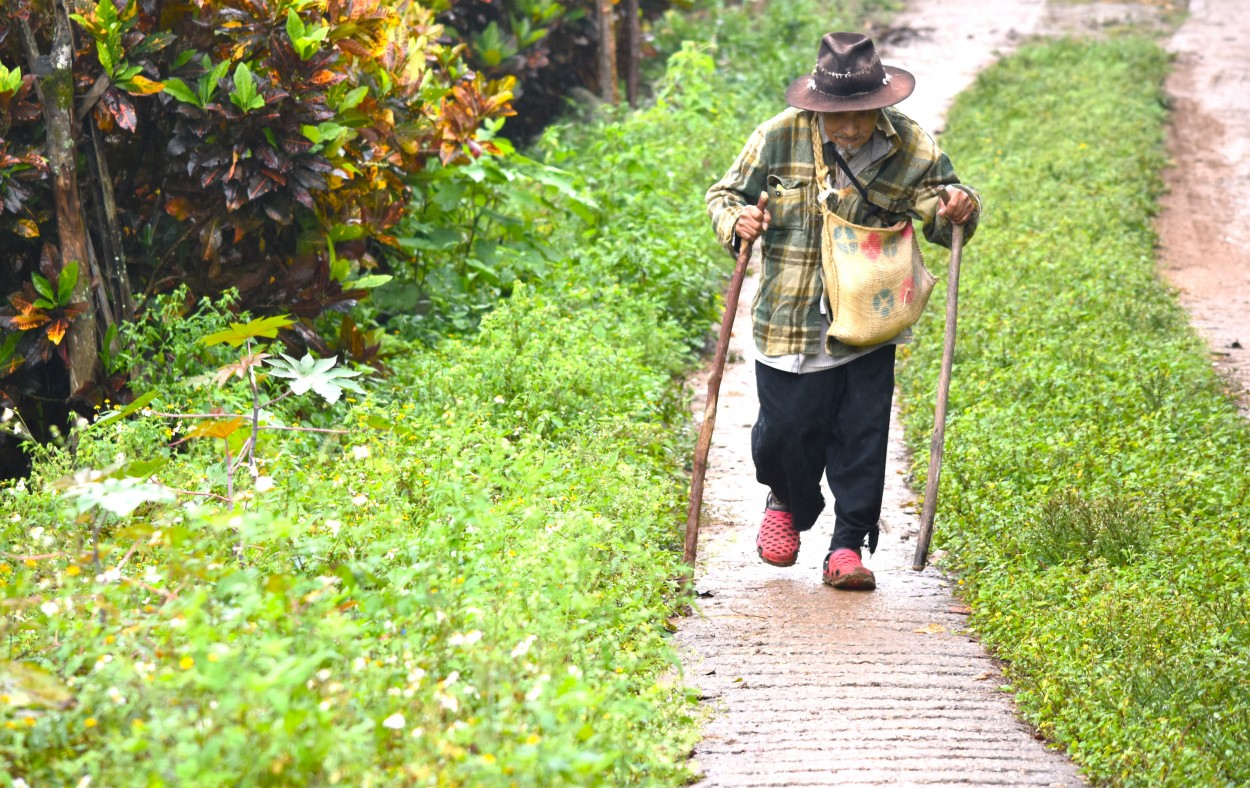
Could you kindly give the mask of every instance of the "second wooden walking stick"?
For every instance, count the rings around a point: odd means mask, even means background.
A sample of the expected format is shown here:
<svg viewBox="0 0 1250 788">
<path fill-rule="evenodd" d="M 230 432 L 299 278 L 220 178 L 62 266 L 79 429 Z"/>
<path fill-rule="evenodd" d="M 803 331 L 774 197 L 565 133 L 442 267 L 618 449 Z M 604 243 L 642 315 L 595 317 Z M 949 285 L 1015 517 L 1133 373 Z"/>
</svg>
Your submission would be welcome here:
<svg viewBox="0 0 1250 788">
<path fill-rule="evenodd" d="M 699 524 L 703 489 L 708 457 L 715 421 L 720 385 L 724 370 L 732 328 L 747 264 L 751 254 L 752 243 L 743 242 L 740 247 L 735 268 L 725 298 L 725 306 L 718 337 L 718 342 L 708 383 L 703 423 L 696 446 L 684 546 L 684 561 L 693 570 L 696 560 Z M 765 210 L 768 202 L 768 192 L 762 192 L 757 203 L 758 209 Z"/>
<path fill-rule="evenodd" d="M 945 338 L 939 378 L 929 465 L 921 519 L 921 525 L 914 556 L 913 569 L 920 572 L 925 568 L 932 534 L 938 496 L 938 487 L 943 454 L 948 396 L 952 372 L 956 332 L 958 287 L 964 228 L 961 224 L 953 224 L 952 229 L 952 238 L 947 293 Z M 942 190 L 939 195 L 944 205 L 948 199 L 946 191 Z"/>
</svg>

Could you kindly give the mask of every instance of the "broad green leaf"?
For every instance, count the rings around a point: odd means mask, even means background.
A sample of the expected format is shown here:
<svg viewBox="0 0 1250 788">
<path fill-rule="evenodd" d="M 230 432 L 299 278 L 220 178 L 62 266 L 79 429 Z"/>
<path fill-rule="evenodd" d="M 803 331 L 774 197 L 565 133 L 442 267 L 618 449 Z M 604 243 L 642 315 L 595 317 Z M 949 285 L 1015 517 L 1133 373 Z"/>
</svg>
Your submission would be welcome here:
<svg viewBox="0 0 1250 788">
<path fill-rule="evenodd" d="M 354 281 L 342 283 L 345 290 L 362 289 L 369 289 L 381 286 L 391 281 L 394 277 L 390 275 L 368 275 Z"/>
<path fill-rule="evenodd" d="M 224 60 L 215 64 L 197 81 L 198 95 L 198 106 L 203 107 L 209 103 L 217 89 L 219 82 L 229 70 L 230 61 Z"/>
<path fill-rule="evenodd" d="M 245 63 L 239 63 L 235 70 L 233 78 L 234 88 L 230 94 L 230 100 L 245 113 L 264 106 L 265 102 L 263 96 L 259 95 L 255 86 L 255 81 L 251 71 Z"/>
<path fill-rule="evenodd" d="M 198 97 L 181 79 L 175 78 L 170 78 L 164 82 L 162 91 L 172 96 L 178 101 L 200 107 L 203 106 Z"/>
<path fill-rule="evenodd" d="M 192 60 L 199 53 L 194 50 L 183 50 L 178 53 L 170 67 L 172 70 L 176 70 Z"/>
<path fill-rule="evenodd" d="M 78 263 L 72 261 L 65 265 L 58 276 L 58 286 L 56 304 L 60 306 L 68 303 L 77 284 L 79 279 L 79 267 Z"/>
<path fill-rule="evenodd" d="M 126 417 L 144 408 L 156 397 L 158 392 L 154 391 L 150 391 L 141 395 L 128 405 L 117 411 L 113 412 L 90 425 L 87 429 L 93 429 L 107 425 Z"/>
<path fill-rule="evenodd" d="M 146 479 L 154 475 L 166 465 L 168 464 L 168 460 L 164 458 L 157 458 L 145 461 L 133 461 L 121 467 L 114 475 L 119 478 L 131 478 Z"/>
<path fill-rule="evenodd" d="M 246 324 L 231 323 L 229 329 L 211 334 L 202 338 L 199 343 L 210 346 L 226 343 L 233 347 L 239 347 L 250 339 L 259 338 L 275 338 L 279 329 L 295 324 L 293 320 L 284 315 L 280 315 L 255 319 Z"/>
<path fill-rule="evenodd" d="M 363 100 L 368 93 L 368 86 L 362 86 L 348 92 L 340 103 L 338 108 L 340 112 L 346 111 L 357 107 Z"/>
<path fill-rule="evenodd" d="M 17 346 L 23 335 L 19 332 L 6 332 L 3 342 L 0 346 L 0 367 L 5 367 L 13 357 Z"/>
<path fill-rule="evenodd" d="M 131 57 L 139 57 L 153 53 L 162 49 L 174 41 L 176 37 L 171 31 L 158 31 L 148 35 L 136 46 L 128 50 Z"/>
<path fill-rule="evenodd" d="M 49 301 L 56 303 L 56 294 L 49 280 L 39 274 L 32 274 L 32 283 L 36 292 Z"/>
</svg>

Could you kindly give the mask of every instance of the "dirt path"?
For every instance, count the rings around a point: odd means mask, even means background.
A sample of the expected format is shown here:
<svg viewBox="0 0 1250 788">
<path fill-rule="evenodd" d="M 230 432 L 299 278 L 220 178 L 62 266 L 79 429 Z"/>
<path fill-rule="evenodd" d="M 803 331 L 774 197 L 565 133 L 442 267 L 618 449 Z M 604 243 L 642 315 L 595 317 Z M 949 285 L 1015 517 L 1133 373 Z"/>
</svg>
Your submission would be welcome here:
<svg viewBox="0 0 1250 788">
<path fill-rule="evenodd" d="M 1189 18 L 1171 39 L 1170 50 L 1177 54 L 1175 69 L 1166 86 L 1175 106 L 1175 121 L 1169 137 L 1169 150 L 1176 164 L 1167 175 L 1171 190 L 1164 200 L 1158 227 L 1161 243 L 1161 269 L 1177 288 L 1196 328 L 1211 344 L 1214 362 L 1240 390 L 1243 414 L 1250 416 L 1250 289 L 1250 99 L 1250 61 L 1245 54 L 1250 46 L 1250 5 L 1243 0 L 1191 0 Z"/>
</svg>

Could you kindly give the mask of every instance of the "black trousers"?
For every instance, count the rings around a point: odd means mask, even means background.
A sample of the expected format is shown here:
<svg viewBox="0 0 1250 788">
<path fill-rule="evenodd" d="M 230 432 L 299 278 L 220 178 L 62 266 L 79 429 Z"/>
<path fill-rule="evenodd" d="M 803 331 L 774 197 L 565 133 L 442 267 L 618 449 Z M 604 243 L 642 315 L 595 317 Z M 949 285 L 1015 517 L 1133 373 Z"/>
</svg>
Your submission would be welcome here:
<svg viewBox="0 0 1250 788">
<path fill-rule="evenodd" d="M 819 483 L 823 472 L 835 499 L 835 527 L 830 549 L 859 548 L 867 536 L 870 550 L 875 549 L 883 495 L 890 415 L 894 385 L 895 346 L 888 345 L 838 367 L 802 375 L 780 371 L 756 362 L 757 388 L 761 410 L 752 431 L 752 451 L 758 481 L 789 507 L 797 531 L 810 530 L 825 506 Z"/>
</svg>

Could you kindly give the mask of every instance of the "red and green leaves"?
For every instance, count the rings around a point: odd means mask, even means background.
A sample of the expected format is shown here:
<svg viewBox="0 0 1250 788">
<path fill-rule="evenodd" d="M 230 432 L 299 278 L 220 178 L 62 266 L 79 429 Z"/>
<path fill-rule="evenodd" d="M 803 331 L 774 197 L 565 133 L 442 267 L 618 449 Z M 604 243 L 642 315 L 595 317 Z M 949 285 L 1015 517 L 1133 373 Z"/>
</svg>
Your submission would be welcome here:
<svg viewBox="0 0 1250 788">
<path fill-rule="evenodd" d="M 45 362 L 55 351 L 64 359 L 65 351 L 62 341 L 71 324 L 85 312 L 86 304 L 72 300 L 73 291 L 78 281 L 79 267 L 76 262 L 71 262 L 57 270 L 55 249 L 45 244 L 42 269 L 44 274 L 34 273 L 22 289 L 8 296 L 9 306 L 0 311 L 0 326 L 9 331 L 21 332 L 16 340 L 8 339 L 12 346 L 5 345 L 6 353 L 0 353 L 0 360 L 7 364 L 20 350 L 22 356 Z"/>
</svg>

